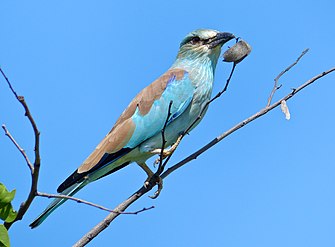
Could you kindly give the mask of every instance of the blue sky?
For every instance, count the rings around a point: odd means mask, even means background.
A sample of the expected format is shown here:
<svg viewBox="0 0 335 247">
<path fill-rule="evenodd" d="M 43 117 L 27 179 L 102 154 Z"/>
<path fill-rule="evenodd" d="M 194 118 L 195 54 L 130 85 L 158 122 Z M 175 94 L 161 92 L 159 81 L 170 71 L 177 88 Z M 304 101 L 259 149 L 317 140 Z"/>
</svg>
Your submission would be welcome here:
<svg viewBox="0 0 335 247">
<path fill-rule="evenodd" d="M 182 143 L 171 160 L 170 165 L 180 160 L 232 126 L 264 107 L 277 74 L 296 59 L 306 47 L 311 51 L 280 82 L 284 85 L 275 95 L 276 100 L 313 76 L 334 66 L 334 1 L 309 1 L 182 1 L 163 1 L 6 1 L 1 4 L 1 16 L 0 65 L 12 82 L 17 92 L 25 96 L 41 132 L 41 149 L 42 163 L 39 186 L 40 191 L 54 193 L 59 184 L 78 167 L 104 136 L 136 93 L 163 73 L 174 61 L 180 42 L 187 33 L 198 28 L 210 28 L 232 32 L 249 42 L 253 48 L 252 54 L 238 66 L 227 93 L 211 106 L 204 120 Z M 333 99 L 335 74 L 331 74 L 306 89 L 287 103 L 291 112 L 291 121 L 286 121 L 279 108 L 235 133 L 188 165 L 166 179 L 161 196 L 156 201 L 144 196 L 129 209 L 134 210 L 153 205 L 157 208 L 135 216 L 120 216 L 110 227 L 91 242 L 90 246 L 120 245 L 125 246 L 145 246 L 157 240 L 158 246 L 227 246 L 231 247 L 250 246 L 295 246 L 334 246 L 335 198 L 334 116 Z M 36 230 L 29 230 L 28 225 L 50 201 L 44 198 L 37 198 L 23 220 L 12 227 L 9 235 L 14 246 L 70 246 L 105 217 L 106 213 L 88 206 L 67 202 Z M 146 175 L 134 164 L 88 186 L 76 196 L 112 208 L 142 185 Z M 0 180 L 10 189 L 18 189 L 14 204 L 17 208 L 27 195 L 31 178 L 23 159 L 4 134 L 0 134 Z M 33 155 L 33 133 L 22 109 L 1 78 L 0 83 L 0 122 L 5 124 L 29 155 Z M 215 93 L 223 87 L 231 65 L 219 61 L 216 72 Z"/>
</svg>

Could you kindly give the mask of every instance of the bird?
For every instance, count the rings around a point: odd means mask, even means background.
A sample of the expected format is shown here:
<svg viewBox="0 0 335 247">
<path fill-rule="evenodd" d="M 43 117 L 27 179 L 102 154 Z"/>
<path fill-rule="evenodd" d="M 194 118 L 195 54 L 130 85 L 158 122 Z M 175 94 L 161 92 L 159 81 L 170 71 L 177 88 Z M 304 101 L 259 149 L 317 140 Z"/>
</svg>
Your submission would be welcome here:
<svg viewBox="0 0 335 247">
<path fill-rule="evenodd" d="M 202 120 L 198 116 L 205 113 L 212 93 L 215 71 L 222 47 L 228 41 L 235 38 L 234 34 L 227 32 L 222 32 L 212 29 L 197 29 L 187 34 L 180 44 L 179 50 L 175 61 L 167 71 L 137 94 L 120 116 L 114 126 L 82 164 L 58 187 L 57 192 L 63 195 L 72 196 L 88 184 L 105 176 L 115 172 L 131 163 L 135 162 L 148 174 L 148 179 L 154 174 L 146 164 L 147 160 L 154 155 L 163 152 L 166 158 L 170 153 L 168 147 L 173 148 L 179 143 L 181 135 L 192 125 L 192 129 Z M 31 229 L 39 226 L 52 212 L 67 200 L 63 198 L 56 198 L 50 204 L 30 225 Z M 163 137 L 161 133 L 164 126 L 165 146 L 162 145 Z"/>
</svg>

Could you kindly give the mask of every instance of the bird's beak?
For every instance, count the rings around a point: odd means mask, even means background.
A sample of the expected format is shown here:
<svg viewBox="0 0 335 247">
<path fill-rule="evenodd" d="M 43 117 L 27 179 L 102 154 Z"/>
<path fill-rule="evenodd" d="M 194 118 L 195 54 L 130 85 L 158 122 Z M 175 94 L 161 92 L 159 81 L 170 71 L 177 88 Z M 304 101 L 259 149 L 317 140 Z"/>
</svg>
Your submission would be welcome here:
<svg viewBox="0 0 335 247">
<path fill-rule="evenodd" d="M 213 38 L 209 44 L 209 48 L 211 49 L 219 45 L 222 45 L 232 39 L 236 37 L 231 33 L 225 32 L 219 32 L 221 33 L 217 33 L 216 37 L 214 39 Z"/>
</svg>

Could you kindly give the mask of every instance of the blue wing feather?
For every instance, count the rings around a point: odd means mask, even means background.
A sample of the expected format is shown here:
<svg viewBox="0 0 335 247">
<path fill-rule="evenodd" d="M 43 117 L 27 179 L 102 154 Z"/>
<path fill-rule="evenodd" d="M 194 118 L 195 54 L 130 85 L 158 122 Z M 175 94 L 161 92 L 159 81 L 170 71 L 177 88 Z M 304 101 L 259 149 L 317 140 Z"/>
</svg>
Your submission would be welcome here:
<svg viewBox="0 0 335 247">
<path fill-rule="evenodd" d="M 195 88 L 191 81 L 187 72 L 185 72 L 184 76 L 179 80 L 176 79 L 176 76 L 171 76 L 164 91 L 159 99 L 155 100 L 150 110 L 147 114 L 143 116 L 137 108 L 132 118 L 132 119 L 135 124 L 135 130 L 131 138 L 125 147 L 129 148 L 133 148 L 137 146 L 144 141 L 152 137 L 162 130 L 165 123 L 169 108 L 169 105 L 172 100 L 171 113 L 171 117 L 169 120 L 168 124 L 170 124 L 178 118 L 185 110 L 188 107 L 192 100 Z"/>
<path fill-rule="evenodd" d="M 184 112 L 191 102 L 193 98 L 194 97 L 189 97 L 186 101 L 181 104 L 178 110 L 173 114 L 172 115 L 168 121 L 168 125 L 175 120 Z"/>
</svg>

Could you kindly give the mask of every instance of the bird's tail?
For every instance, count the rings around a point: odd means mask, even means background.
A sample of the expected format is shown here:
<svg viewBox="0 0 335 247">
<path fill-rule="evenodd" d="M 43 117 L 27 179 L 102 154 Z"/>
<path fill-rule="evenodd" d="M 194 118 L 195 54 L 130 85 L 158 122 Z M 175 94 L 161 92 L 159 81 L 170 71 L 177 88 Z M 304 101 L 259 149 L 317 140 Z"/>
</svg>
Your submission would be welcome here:
<svg viewBox="0 0 335 247">
<path fill-rule="evenodd" d="M 29 225 L 32 228 L 34 228 L 40 225 L 50 214 L 67 200 L 69 200 L 65 198 L 55 198 L 44 211 Z M 78 192 L 78 191 L 84 187 L 87 183 L 88 182 L 84 181 L 80 183 L 77 183 L 73 185 L 67 189 L 63 191 L 60 195 L 66 195 L 71 196 Z"/>
</svg>

